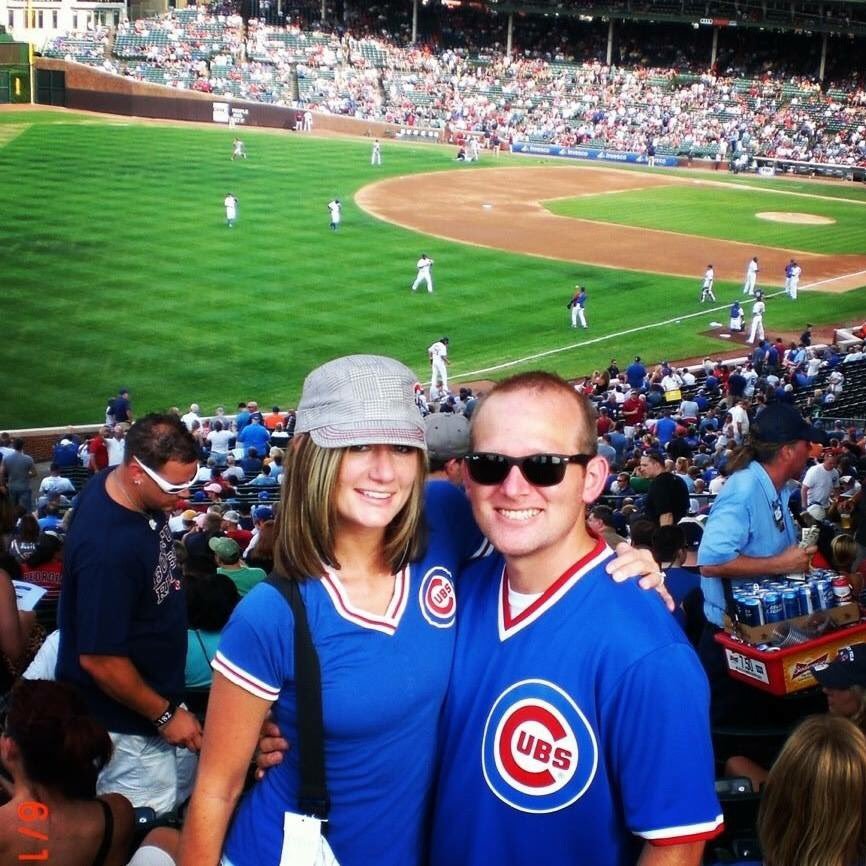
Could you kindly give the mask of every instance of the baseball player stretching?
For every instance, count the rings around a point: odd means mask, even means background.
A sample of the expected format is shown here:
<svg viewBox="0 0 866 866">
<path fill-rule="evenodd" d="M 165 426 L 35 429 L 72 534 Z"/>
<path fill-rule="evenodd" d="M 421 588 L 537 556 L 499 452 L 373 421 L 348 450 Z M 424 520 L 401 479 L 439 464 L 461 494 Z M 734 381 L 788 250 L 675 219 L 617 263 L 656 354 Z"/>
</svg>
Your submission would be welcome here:
<svg viewBox="0 0 866 866">
<path fill-rule="evenodd" d="M 584 287 L 577 285 L 575 293 L 567 305 L 571 312 L 571 327 L 576 328 L 579 320 L 581 327 L 585 329 L 588 327 L 585 315 L 586 291 Z"/>
<path fill-rule="evenodd" d="M 746 342 L 753 343 L 755 339 L 762 340 L 765 338 L 765 334 L 763 324 L 763 315 L 765 311 L 765 305 L 762 292 L 758 290 L 755 295 L 756 299 L 752 309 L 752 313 L 750 337 Z"/>
<path fill-rule="evenodd" d="M 754 256 L 747 266 L 747 271 L 743 290 L 743 294 L 751 296 L 755 294 L 757 275 L 759 269 L 758 264 L 758 257 Z"/>
<path fill-rule="evenodd" d="M 428 294 L 433 292 L 433 287 L 431 270 L 434 260 L 429 257 L 424 253 L 416 263 L 417 271 L 417 275 L 410 289 L 414 292 L 422 282 L 426 282 Z"/>
<path fill-rule="evenodd" d="M 442 391 L 447 391 L 448 386 L 447 379 L 447 367 L 449 363 L 447 355 L 449 341 L 448 337 L 444 337 L 433 343 L 428 349 L 428 355 L 432 368 L 431 384 L 434 389 L 438 385 Z"/>
<path fill-rule="evenodd" d="M 700 299 L 700 303 L 704 303 L 708 298 L 715 302 L 716 298 L 713 291 L 714 275 L 713 264 L 708 264 L 703 280 Z"/>
</svg>

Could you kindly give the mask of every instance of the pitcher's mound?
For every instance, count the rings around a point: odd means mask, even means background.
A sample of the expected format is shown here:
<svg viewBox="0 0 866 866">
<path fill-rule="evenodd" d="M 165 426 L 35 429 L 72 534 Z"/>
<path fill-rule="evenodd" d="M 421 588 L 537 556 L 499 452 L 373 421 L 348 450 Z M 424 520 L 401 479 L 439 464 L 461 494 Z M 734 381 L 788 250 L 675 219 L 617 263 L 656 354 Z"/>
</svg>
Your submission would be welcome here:
<svg viewBox="0 0 866 866">
<path fill-rule="evenodd" d="M 777 222 L 785 223 L 817 225 L 832 224 L 836 222 L 834 219 L 809 213 L 795 212 L 759 212 L 755 215 L 760 219 Z"/>
</svg>

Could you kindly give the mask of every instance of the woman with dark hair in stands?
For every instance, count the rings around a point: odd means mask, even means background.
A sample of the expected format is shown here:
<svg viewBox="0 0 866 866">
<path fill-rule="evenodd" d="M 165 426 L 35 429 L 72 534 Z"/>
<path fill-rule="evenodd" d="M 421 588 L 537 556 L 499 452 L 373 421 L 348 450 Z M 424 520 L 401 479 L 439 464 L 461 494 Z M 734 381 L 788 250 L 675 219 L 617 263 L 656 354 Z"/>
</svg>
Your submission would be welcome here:
<svg viewBox="0 0 866 866">
<path fill-rule="evenodd" d="M 12 691 L 3 734 L 0 738 L 0 759 L 12 778 L 11 798 L 0 810 L 0 862 L 7 863 L 41 860 L 61 866 L 121 866 L 127 862 L 133 827 L 133 812 L 130 803 L 118 793 L 95 798 L 97 775 L 111 757 L 111 741 L 105 728 L 89 716 L 84 700 L 70 685 L 56 682 L 21 680 Z"/>
<path fill-rule="evenodd" d="M 30 613 L 20 613 L 17 608 L 16 592 L 12 581 L 21 579 L 20 565 L 10 554 L 0 554 L 0 653 L 2 657 L 0 665 L 0 694 L 5 694 L 12 685 L 14 672 L 20 670 L 28 659 L 28 641 L 35 622 L 34 614 Z"/>
<path fill-rule="evenodd" d="M 9 549 L 10 554 L 19 562 L 23 561 L 35 551 L 40 535 L 40 528 L 36 518 L 33 514 L 25 513 L 19 520 L 16 527 L 16 534 L 11 543 Z"/>
<path fill-rule="evenodd" d="M 236 584 L 227 576 L 217 572 L 207 574 L 197 573 L 189 574 L 185 572 L 188 619 L 188 639 L 185 676 L 186 687 L 199 689 L 209 687 L 212 681 L 211 663 L 219 645 L 220 634 L 240 599 Z"/>
<path fill-rule="evenodd" d="M 273 570 L 274 558 L 275 530 L 275 520 L 267 520 L 259 526 L 257 541 L 250 551 L 248 556 L 244 557 L 248 568 L 260 568 L 268 574 Z"/>
<path fill-rule="evenodd" d="M 53 532 L 46 532 L 41 534 L 34 550 L 21 564 L 22 579 L 37 586 L 45 588 L 46 592 L 43 601 L 56 601 L 59 597 L 61 587 L 63 563 L 62 559 L 63 543 L 59 535 Z"/>
</svg>

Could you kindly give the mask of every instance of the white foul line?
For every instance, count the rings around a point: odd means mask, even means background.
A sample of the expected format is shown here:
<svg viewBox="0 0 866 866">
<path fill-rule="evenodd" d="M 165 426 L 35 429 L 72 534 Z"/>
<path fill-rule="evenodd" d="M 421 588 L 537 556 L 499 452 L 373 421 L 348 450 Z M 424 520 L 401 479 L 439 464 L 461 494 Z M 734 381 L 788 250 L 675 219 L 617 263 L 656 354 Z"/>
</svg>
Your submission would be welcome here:
<svg viewBox="0 0 866 866">
<path fill-rule="evenodd" d="M 729 304 L 716 307 L 706 308 L 690 314 L 686 314 L 655 323 L 651 323 L 598 337 L 588 340 L 548 350 L 531 355 L 492 366 L 449 376 L 453 380 L 464 379 L 509 368 L 578 348 L 600 343 L 616 338 L 680 322 L 683 320 L 707 315 L 711 313 L 729 309 Z M 810 289 L 845 278 L 866 274 L 866 270 L 861 270 L 856 272 L 825 279 L 800 287 L 801 291 Z M 764 292 L 764 297 L 774 297 L 785 293 L 783 289 L 774 293 Z"/>
</svg>

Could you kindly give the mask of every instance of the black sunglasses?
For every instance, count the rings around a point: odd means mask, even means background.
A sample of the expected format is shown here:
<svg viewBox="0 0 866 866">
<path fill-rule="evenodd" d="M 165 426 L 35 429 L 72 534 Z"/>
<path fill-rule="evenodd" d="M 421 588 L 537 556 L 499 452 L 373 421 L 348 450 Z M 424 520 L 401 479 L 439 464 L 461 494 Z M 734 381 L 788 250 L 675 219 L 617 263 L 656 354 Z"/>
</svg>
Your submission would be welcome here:
<svg viewBox="0 0 866 866">
<path fill-rule="evenodd" d="M 568 455 L 552 454 L 534 454 L 521 457 L 513 457 L 496 453 L 474 452 L 466 455 L 465 460 L 469 474 L 473 481 L 482 485 L 497 485 L 505 480 L 513 466 L 517 466 L 528 483 L 540 487 L 555 486 L 563 481 L 568 463 L 574 463 L 584 466 L 592 459 L 593 455 L 581 454 Z"/>
</svg>

